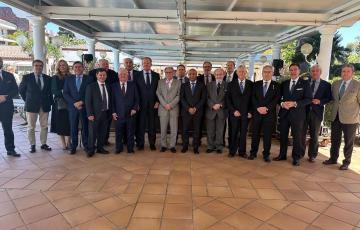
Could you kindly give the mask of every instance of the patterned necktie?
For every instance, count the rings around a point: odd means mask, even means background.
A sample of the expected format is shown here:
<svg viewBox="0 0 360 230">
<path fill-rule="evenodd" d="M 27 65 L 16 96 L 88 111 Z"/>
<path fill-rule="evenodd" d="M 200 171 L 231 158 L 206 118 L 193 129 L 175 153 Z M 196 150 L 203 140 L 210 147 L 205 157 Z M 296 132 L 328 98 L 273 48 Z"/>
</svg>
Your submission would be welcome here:
<svg viewBox="0 0 360 230">
<path fill-rule="evenodd" d="M 339 95 L 339 99 L 341 99 L 345 92 L 346 88 L 346 83 L 345 80 L 340 88 Z"/>
<path fill-rule="evenodd" d="M 146 85 L 149 86 L 150 86 L 151 82 L 150 81 L 150 76 L 149 72 L 146 72 Z"/>
<path fill-rule="evenodd" d="M 263 90 L 263 94 L 264 98 L 267 92 L 268 86 L 268 82 L 266 81 L 264 81 Z"/>
<path fill-rule="evenodd" d="M 132 71 L 128 71 L 128 81 L 132 81 L 131 72 Z"/>
<path fill-rule="evenodd" d="M 296 82 L 294 79 L 292 82 L 291 90 L 290 88 L 290 93 L 293 94 L 295 87 Z"/>
<path fill-rule="evenodd" d="M 219 95 L 221 87 L 221 83 L 219 81 L 217 84 L 217 95 Z"/>
<path fill-rule="evenodd" d="M 41 83 L 40 76 L 37 76 L 37 83 L 40 89 L 41 91 L 42 89 L 42 84 Z"/>
<path fill-rule="evenodd" d="M 243 81 L 240 81 L 240 90 L 242 94 L 244 92 L 244 88 Z"/>
<path fill-rule="evenodd" d="M 125 89 L 125 85 L 126 84 L 122 83 L 121 90 L 123 95 L 125 96 L 126 92 Z"/>
<path fill-rule="evenodd" d="M 191 86 L 192 95 L 194 95 L 195 91 L 195 83 L 193 82 L 192 81 Z"/>
<path fill-rule="evenodd" d="M 102 88 L 102 111 L 106 111 L 107 109 L 107 101 L 105 88 L 105 84 L 101 84 Z"/>
<path fill-rule="evenodd" d="M 81 78 L 78 76 L 76 76 L 76 86 L 78 91 L 79 91 L 81 84 Z"/>
</svg>

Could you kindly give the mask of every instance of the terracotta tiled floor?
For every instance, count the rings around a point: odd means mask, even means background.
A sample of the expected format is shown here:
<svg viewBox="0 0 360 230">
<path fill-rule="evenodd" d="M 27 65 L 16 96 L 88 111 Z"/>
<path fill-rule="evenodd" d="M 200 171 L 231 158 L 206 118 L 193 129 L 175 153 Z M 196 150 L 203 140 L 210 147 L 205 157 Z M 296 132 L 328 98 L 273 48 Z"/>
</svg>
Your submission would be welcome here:
<svg viewBox="0 0 360 230">
<path fill-rule="evenodd" d="M 287 162 L 264 163 L 259 156 L 254 162 L 238 158 L 229 159 L 226 152 L 221 155 L 204 153 L 204 148 L 200 155 L 175 153 L 177 154 L 143 151 L 134 155 L 122 154 L 97 155 L 89 160 L 82 150 L 72 157 L 62 150 L 57 135 L 49 134 L 49 144 L 53 149 L 52 153 L 39 150 L 34 154 L 28 153 L 28 143 L 26 137 L 26 128 L 20 125 L 21 121 L 17 116 L 14 123 L 17 151 L 23 155 L 20 159 L 7 157 L 2 144 L 0 148 L 2 156 L 0 160 L 0 230 L 13 229 L 96 229 L 167 230 L 208 229 L 214 230 L 251 229 L 321 229 L 332 230 L 360 229 L 360 148 L 355 148 L 352 165 L 348 171 L 339 171 L 336 166 L 325 167 L 320 163 L 328 157 L 329 148 L 322 148 L 316 163 L 312 164 L 304 160 L 300 167 L 292 167 L 290 157 Z M 274 140 L 272 149 L 273 155 L 277 155 L 279 148 L 278 142 Z M 107 148 L 113 152 L 114 144 Z M 1 132 L 0 143 L 4 142 Z"/>
</svg>

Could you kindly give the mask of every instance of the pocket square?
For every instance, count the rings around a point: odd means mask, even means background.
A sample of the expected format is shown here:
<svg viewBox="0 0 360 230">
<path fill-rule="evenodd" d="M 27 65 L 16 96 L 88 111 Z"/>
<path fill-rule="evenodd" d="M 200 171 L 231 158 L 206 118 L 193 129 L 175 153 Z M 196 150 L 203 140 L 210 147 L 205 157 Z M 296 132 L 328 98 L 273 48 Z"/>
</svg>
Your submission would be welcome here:
<svg viewBox="0 0 360 230">
<path fill-rule="evenodd" d="M 303 90 L 303 88 L 297 88 L 296 90 L 301 91 L 299 90 Z"/>
</svg>

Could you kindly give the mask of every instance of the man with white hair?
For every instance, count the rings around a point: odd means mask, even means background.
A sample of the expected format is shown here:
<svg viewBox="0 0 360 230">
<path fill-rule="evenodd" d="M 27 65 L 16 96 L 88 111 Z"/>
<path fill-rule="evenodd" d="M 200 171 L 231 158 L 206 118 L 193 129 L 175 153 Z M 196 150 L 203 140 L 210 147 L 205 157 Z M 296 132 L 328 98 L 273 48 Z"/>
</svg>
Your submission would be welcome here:
<svg viewBox="0 0 360 230">
<path fill-rule="evenodd" d="M 306 149 L 306 134 L 309 129 L 310 138 L 308 152 L 309 162 L 315 162 L 318 152 L 319 142 L 318 144 L 318 139 L 321 123 L 323 119 L 324 110 L 324 106 L 331 101 L 331 84 L 325 81 L 320 78 L 321 74 L 321 67 L 317 64 L 310 67 L 310 73 L 311 77 L 309 80 L 310 87 L 312 92 L 312 103 L 306 106 L 306 119 L 304 123 L 303 133 L 302 156 L 304 156 Z"/>
</svg>

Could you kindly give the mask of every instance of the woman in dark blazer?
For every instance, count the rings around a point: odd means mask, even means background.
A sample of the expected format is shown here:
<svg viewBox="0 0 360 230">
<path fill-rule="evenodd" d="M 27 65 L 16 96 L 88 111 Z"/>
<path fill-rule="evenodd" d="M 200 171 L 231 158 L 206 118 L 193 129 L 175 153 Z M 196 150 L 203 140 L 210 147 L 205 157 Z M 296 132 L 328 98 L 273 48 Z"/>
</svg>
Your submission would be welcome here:
<svg viewBox="0 0 360 230">
<path fill-rule="evenodd" d="M 56 66 L 56 74 L 52 78 L 52 93 L 54 96 L 54 104 L 52 108 L 51 127 L 50 131 L 59 135 L 61 140 L 62 145 L 64 150 L 68 150 L 70 147 L 70 127 L 68 111 L 66 107 L 58 104 L 63 104 L 65 101 L 63 97 L 63 93 L 62 93 L 65 80 L 66 77 L 69 76 L 69 66 L 65 60 L 59 60 Z"/>
</svg>

